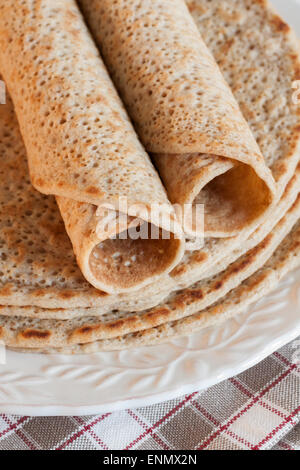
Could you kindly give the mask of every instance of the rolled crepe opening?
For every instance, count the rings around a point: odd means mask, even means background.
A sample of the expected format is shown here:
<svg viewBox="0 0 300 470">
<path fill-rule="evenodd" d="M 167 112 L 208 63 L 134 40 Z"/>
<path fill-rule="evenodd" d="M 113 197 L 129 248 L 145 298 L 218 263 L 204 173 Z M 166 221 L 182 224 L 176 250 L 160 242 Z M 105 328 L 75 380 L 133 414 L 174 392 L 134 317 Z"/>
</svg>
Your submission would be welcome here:
<svg viewBox="0 0 300 470">
<path fill-rule="evenodd" d="M 205 236 L 225 237 L 231 234 L 237 235 L 245 226 L 247 222 L 257 220 L 269 206 L 271 202 L 270 190 L 264 180 L 260 178 L 251 166 L 232 160 L 216 156 L 198 154 L 174 155 L 154 154 L 153 158 L 162 176 L 163 181 L 168 188 L 171 202 L 179 204 L 184 208 L 184 231 L 190 235 L 199 234 L 203 228 L 199 215 L 204 211 L 205 225 Z M 179 167 L 182 178 L 178 183 L 176 176 Z"/>
<path fill-rule="evenodd" d="M 153 209 L 153 215 L 149 209 L 140 205 L 129 208 L 130 215 L 101 206 L 86 205 L 63 197 L 57 197 L 58 206 L 64 217 L 66 229 L 71 239 L 78 263 L 85 277 L 93 286 L 110 294 L 128 292 L 140 289 L 151 282 L 155 282 L 166 273 L 170 272 L 179 262 L 183 256 L 185 244 L 183 242 L 181 229 L 172 211 L 166 209 L 166 212 L 157 214 Z M 148 220 L 140 218 L 141 213 L 148 216 Z M 153 222 L 159 220 L 159 225 Z"/>
<path fill-rule="evenodd" d="M 139 141 L 74 0 L 42 0 L 35 2 L 24 0 L 21 6 L 13 0 L 0 1 L 0 65 L 14 104 L 27 152 L 31 180 L 36 189 L 43 193 L 55 196 L 79 265 L 86 279 L 97 288 L 109 293 L 115 293 L 137 290 L 169 272 L 177 265 L 183 256 L 185 243 L 181 231 L 168 226 L 166 220 L 176 221 L 175 213 L 167 197 L 165 190 L 149 157 Z M 124 240 L 111 238 L 133 227 L 140 214 L 131 208 L 139 206 L 148 208 L 154 205 L 162 211 L 162 221 L 158 222 L 157 229 L 168 233 L 167 239 Z M 128 211 L 119 226 L 105 231 L 101 224 L 104 220 L 100 210 L 103 205 L 113 206 L 112 213 L 116 212 L 120 199 L 128 201 Z M 130 254 L 132 263 L 125 257 L 126 249 Z M 115 257 L 119 251 L 123 259 Z M 146 218 L 145 223 L 153 221 Z"/>
<path fill-rule="evenodd" d="M 231 237 L 244 230 L 251 230 L 260 224 L 269 207 L 275 199 L 276 186 L 272 175 L 228 85 L 225 81 L 213 57 L 206 46 L 183 0 L 84 0 L 79 0 L 80 5 L 112 77 L 131 117 L 139 136 L 147 151 L 153 155 L 153 159 L 163 181 L 170 200 L 182 207 L 188 200 L 191 204 L 199 194 L 200 201 L 206 205 L 205 235 L 215 237 Z M 192 221 L 184 228 L 189 236 L 202 235 L 203 228 L 200 223 L 200 233 Z"/>
<path fill-rule="evenodd" d="M 141 287 L 145 285 L 150 275 L 154 281 L 158 279 L 162 273 L 169 269 L 170 265 L 170 259 L 175 259 L 181 242 L 179 239 L 175 239 L 174 235 L 170 234 L 170 240 L 163 239 L 161 229 L 159 239 L 132 239 L 130 236 L 130 229 L 120 234 L 115 239 L 108 239 L 100 243 L 94 247 L 89 258 L 89 264 L 86 276 L 93 286 L 100 287 L 99 280 L 104 281 L 106 287 L 110 285 L 112 290 L 116 284 L 118 287 L 118 292 L 127 291 L 138 284 Z M 145 223 L 147 227 L 145 231 L 152 232 L 151 224 Z"/>
<path fill-rule="evenodd" d="M 203 204 L 205 209 L 205 230 L 207 235 L 217 236 L 221 237 L 229 234 L 236 235 L 249 223 L 259 219 L 259 216 L 264 213 L 271 203 L 271 196 L 270 191 L 267 185 L 256 173 L 253 168 L 247 165 L 241 163 L 236 165 L 226 172 L 216 177 L 200 190 L 193 202 L 193 206 L 199 204 Z"/>
</svg>

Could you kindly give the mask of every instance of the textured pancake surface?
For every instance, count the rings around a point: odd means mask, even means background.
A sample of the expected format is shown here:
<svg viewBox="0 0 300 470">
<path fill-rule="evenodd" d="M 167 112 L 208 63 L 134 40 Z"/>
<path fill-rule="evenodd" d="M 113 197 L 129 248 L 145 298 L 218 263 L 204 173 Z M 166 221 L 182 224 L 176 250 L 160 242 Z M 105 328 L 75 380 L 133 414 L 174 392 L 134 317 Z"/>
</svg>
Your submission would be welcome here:
<svg viewBox="0 0 300 470">
<path fill-rule="evenodd" d="M 145 240 L 134 243 L 130 240 L 114 240 L 114 236 L 128 229 L 130 221 L 124 225 L 106 230 L 101 223 L 105 217 L 103 213 L 98 214 L 97 207 L 105 203 L 114 214 L 119 212 L 119 198 L 126 197 L 130 216 L 138 217 L 138 209 L 132 210 L 139 204 L 149 209 L 151 204 L 161 207 L 163 217 L 160 228 L 165 228 L 164 220 L 170 212 L 173 220 L 174 215 L 162 184 L 148 156 L 138 139 L 122 104 L 116 92 L 74 0 L 42 0 L 38 2 L 23 0 L 21 5 L 12 0 L 0 1 L 0 60 L 4 77 L 11 94 L 27 151 L 31 181 L 40 192 L 57 196 L 59 207 L 79 265 L 86 279 L 97 288 L 110 293 L 124 292 L 137 289 L 153 282 L 178 264 L 184 251 L 183 237 L 176 239 L 171 228 L 169 240 Z M 150 215 L 147 211 L 144 221 L 150 224 Z M 130 250 L 135 262 L 125 256 Z"/>
<path fill-rule="evenodd" d="M 275 190 L 272 177 L 265 164 L 263 157 L 231 91 L 224 79 L 211 54 L 202 39 L 183 0 L 119 0 L 112 2 L 108 0 L 79 0 L 80 4 L 102 53 L 106 63 L 146 149 L 151 152 L 164 183 L 171 201 L 181 205 L 192 204 L 191 213 L 195 212 L 197 204 L 205 204 L 205 229 L 208 236 L 222 237 L 235 235 L 250 225 L 257 226 L 270 203 Z M 198 230 L 193 220 L 187 220 L 184 227 L 187 233 L 197 234 Z"/>
</svg>

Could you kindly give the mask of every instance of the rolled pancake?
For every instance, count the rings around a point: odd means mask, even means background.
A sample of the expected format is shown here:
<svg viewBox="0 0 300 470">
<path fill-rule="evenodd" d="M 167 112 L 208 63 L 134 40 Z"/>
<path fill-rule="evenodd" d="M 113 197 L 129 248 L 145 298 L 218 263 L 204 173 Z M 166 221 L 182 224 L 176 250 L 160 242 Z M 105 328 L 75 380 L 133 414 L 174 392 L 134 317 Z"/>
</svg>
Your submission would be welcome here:
<svg viewBox="0 0 300 470">
<path fill-rule="evenodd" d="M 225 237 L 237 235 L 243 230 L 259 224 L 273 200 L 275 192 L 275 184 L 269 169 L 229 87 L 225 81 L 213 57 L 207 48 L 183 0 L 116 0 L 79 0 L 80 5 L 103 56 L 104 60 L 125 104 L 143 144 L 151 154 L 162 178 L 171 202 L 179 206 L 180 214 L 184 214 L 184 230 L 189 235 L 202 234 L 202 224 L 197 225 L 197 212 L 204 204 L 206 236 Z"/>
<path fill-rule="evenodd" d="M 74 0 L 59 0 L 34 2 L 26 0 L 20 5 L 12 1 L 0 1 L 0 62 L 4 77 L 13 100 L 27 151 L 31 180 L 35 188 L 45 194 L 55 195 L 79 265 L 85 278 L 95 287 L 109 293 L 134 291 L 154 282 L 177 265 L 184 253 L 184 241 L 172 207 L 154 167 L 139 141 L 109 77 Z M 126 199 L 126 212 L 123 213 L 122 197 Z M 145 232 L 140 238 L 137 233 L 137 226 Z M 152 207 L 160 213 L 153 216 Z M 155 237 L 149 235 L 151 230 L 157 233 Z"/>
</svg>

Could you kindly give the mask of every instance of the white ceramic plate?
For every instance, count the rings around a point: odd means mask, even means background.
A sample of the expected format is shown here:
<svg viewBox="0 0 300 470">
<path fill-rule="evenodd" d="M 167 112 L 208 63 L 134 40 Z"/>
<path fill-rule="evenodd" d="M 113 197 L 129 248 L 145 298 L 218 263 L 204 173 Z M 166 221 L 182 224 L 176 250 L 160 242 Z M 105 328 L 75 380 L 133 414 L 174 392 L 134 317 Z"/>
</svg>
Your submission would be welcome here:
<svg viewBox="0 0 300 470">
<path fill-rule="evenodd" d="M 290 274 L 275 292 L 261 301 L 246 312 L 218 327 L 210 328 L 188 337 L 178 339 L 160 346 L 145 347 L 130 351 L 101 353 L 85 356 L 44 355 L 24 354 L 8 351 L 6 365 L 0 365 L 0 412 L 24 415 L 87 415 L 147 405 L 166 400 L 210 386 L 239 373 L 254 365 L 282 346 L 300 335 L 300 269 L 296 273 Z M 300 37 L 300 0 L 273 0 L 274 4 L 281 13 L 297 30 Z"/>
</svg>

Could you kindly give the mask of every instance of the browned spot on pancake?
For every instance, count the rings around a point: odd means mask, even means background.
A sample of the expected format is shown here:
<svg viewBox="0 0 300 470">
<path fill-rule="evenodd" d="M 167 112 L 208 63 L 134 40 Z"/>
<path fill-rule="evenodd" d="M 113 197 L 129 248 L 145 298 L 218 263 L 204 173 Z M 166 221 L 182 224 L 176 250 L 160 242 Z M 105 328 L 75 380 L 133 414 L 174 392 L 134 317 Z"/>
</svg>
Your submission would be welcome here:
<svg viewBox="0 0 300 470">
<path fill-rule="evenodd" d="M 214 288 L 214 290 L 218 290 L 221 289 L 224 283 L 224 281 L 217 281 L 219 282 L 215 283 Z"/>
<path fill-rule="evenodd" d="M 223 305 L 218 305 L 216 306 L 212 309 L 210 311 L 213 315 L 217 315 L 223 313 L 224 308 Z"/>
<path fill-rule="evenodd" d="M 85 234 L 85 237 L 89 238 L 91 236 L 92 232 L 92 230 L 86 230 L 84 236 Z"/>
<path fill-rule="evenodd" d="M 103 331 L 104 330 L 115 330 L 120 329 L 125 325 L 130 322 L 134 322 L 136 321 L 136 317 L 131 318 L 133 319 L 126 319 L 126 322 L 122 319 L 119 320 L 111 323 L 104 324 L 90 325 L 84 326 L 76 330 L 71 333 L 71 337 L 82 336 L 88 336 L 94 333 Z"/>
<path fill-rule="evenodd" d="M 222 54 L 226 55 L 227 54 L 234 43 L 235 42 L 234 38 L 230 38 L 232 39 L 227 40 L 224 44 L 221 49 Z"/>
<path fill-rule="evenodd" d="M 97 329 L 98 329 L 98 326 L 85 326 L 81 328 L 76 331 L 75 330 L 75 334 L 77 333 L 81 335 L 85 335 L 89 334 L 93 332 Z"/>
<path fill-rule="evenodd" d="M 290 57 L 292 61 L 297 61 L 298 59 L 298 55 L 294 53 L 292 53 L 288 56 Z"/>
<path fill-rule="evenodd" d="M 177 267 L 175 267 L 171 273 L 171 276 L 177 276 L 185 273 L 187 270 L 185 265 L 180 265 Z"/>
<path fill-rule="evenodd" d="M 116 111 L 113 111 L 112 114 L 113 116 L 117 121 L 120 117 L 120 113 Z"/>
<path fill-rule="evenodd" d="M 64 292 L 60 292 L 59 297 L 64 299 L 68 299 L 73 297 L 74 295 L 72 291 L 62 291 Z"/>
<path fill-rule="evenodd" d="M 96 194 L 100 193 L 99 189 L 93 186 L 91 186 L 87 188 L 86 191 L 87 193 L 92 194 Z"/>
<path fill-rule="evenodd" d="M 250 251 L 247 256 L 247 260 L 251 261 L 255 256 L 268 246 L 270 242 L 273 237 L 273 235 L 271 232 L 261 243 Z M 282 222 L 283 221 L 279 222 L 282 223 Z"/>
<path fill-rule="evenodd" d="M 241 271 L 250 264 L 252 260 L 247 258 L 245 259 L 231 270 L 231 272 L 236 274 L 237 273 Z"/>
<path fill-rule="evenodd" d="M 297 241 L 293 243 L 292 246 L 291 250 L 297 250 L 300 246 L 300 241 Z"/>
<path fill-rule="evenodd" d="M 45 295 L 45 291 L 41 289 L 36 289 L 38 290 L 34 290 L 32 293 L 32 295 L 36 297 L 40 297 L 44 295 Z"/>
<path fill-rule="evenodd" d="M 42 178 L 38 178 L 33 180 L 33 185 L 40 186 L 40 187 L 44 186 L 45 183 L 43 179 Z"/>
<path fill-rule="evenodd" d="M 126 318 L 125 325 L 126 323 L 126 325 L 131 323 L 132 324 L 136 323 L 139 319 L 139 317 L 137 316 L 133 316 Z"/>
<path fill-rule="evenodd" d="M 279 16 L 274 15 L 274 16 L 271 22 L 272 22 L 275 27 L 275 29 L 279 32 L 286 32 L 286 33 L 290 31 L 290 29 L 289 25 L 282 20 Z"/>
<path fill-rule="evenodd" d="M 247 256 L 238 263 L 233 265 L 228 271 L 226 277 L 224 277 L 222 283 L 223 281 L 223 284 L 226 279 L 230 278 L 231 274 L 236 274 L 242 271 L 248 266 L 252 264 L 256 256 L 268 246 L 271 239 L 272 239 L 273 235 L 271 234 L 265 238 L 259 245 L 251 250 Z"/>
<path fill-rule="evenodd" d="M 194 289 L 190 291 L 190 294 L 193 299 L 199 300 L 203 298 L 204 296 L 202 289 Z"/>
<path fill-rule="evenodd" d="M 116 329 L 124 325 L 125 321 L 124 323 L 124 320 L 118 320 L 118 321 L 111 323 L 109 323 L 108 327 L 112 329 Z"/>
<path fill-rule="evenodd" d="M 12 286 L 11 284 L 7 284 L 3 286 L 0 290 L 1 295 L 6 296 L 8 296 L 12 294 Z"/>
<path fill-rule="evenodd" d="M 297 198 L 294 203 L 290 210 L 291 211 L 297 207 L 300 201 L 300 193 L 297 197 Z"/>
<path fill-rule="evenodd" d="M 188 8 L 190 12 L 192 12 L 196 9 L 196 5 L 195 2 L 192 2 L 188 4 Z"/>
<path fill-rule="evenodd" d="M 204 261 L 207 260 L 208 256 L 206 253 L 203 253 L 201 252 L 193 256 L 193 261 L 197 262 L 199 263 Z"/>
<path fill-rule="evenodd" d="M 174 310 L 183 309 L 186 305 L 186 300 L 184 294 L 182 294 L 177 296 L 176 296 L 174 300 L 171 302 L 170 306 L 172 310 Z"/>
<path fill-rule="evenodd" d="M 299 80 L 300 78 L 300 67 L 299 63 L 298 63 L 297 64 L 295 68 L 294 76 L 294 80 Z M 298 62 L 298 58 L 298 57 L 297 55 L 295 60 Z M 293 57 L 295 56 L 291 56 L 292 61 L 293 59 Z"/>
<path fill-rule="evenodd" d="M 0 339 L 3 335 L 4 337 L 4 332 L 3 327 L 0 327 Z"/>
<path fill-rule="evenodd" d="M 187 305 L 189 305 L 202 299 L 203 299 L 204 295 L 202 289 L 186 289 L 174 299 L 174 301 L 171 305 L 177 309 L 182 308 L 183 308 Z"/>
<path fill-rule="evenodd" d="M 273 235 L 271 232 L 257 247 L 253 249 L 251 253 L 257 253 L 262 249 L 266 248 L 269 244 L 269 243 L 273 237 Z"/>
<path fill-rule="evenodd" d="M 276 164 L 276 168 L 278 172 L 282 173 L 286 171 L 286 164 L 284 162 L 280 162 L 277 166 Z"/>
<path fill-rule="evenodd" d="M 297 125 L 294 129 L 294 130 L 296 133 L 300 133 L 300 124 L 298 127 Z"/>
<path fill-rule="evenodd" d="M 248 286 L 243 287 L 243 289 L 242 290 L 247 292 L 250 288 L 252 289 L 256 286 L 258 285 L 266 279 L 269 275 L 270 271 L 273 271 L 269 269 L 264 271 L 263 271 L 251 281 Z"/>
<path fill-rule="evenodd" d="M 295 181 L 295 177 L 291 179 L 288 183 L 286 187 L 285 193 L 287 194 L 293 185 Z"/>
<path fill-rule="evenodd" d="M 148 313 L 146 316 L 147 318 L 151 318 L 151 319 L 164 316 L 168 316 L 170 314 L 170 310 L 166 308 L 160 308 Z"/>
<path fill-rule="evenodd" d="M 24 331 L 18 335 L 22 337 L 25 339 L 46 339 L 50 337 L 51 336 L 51 332 L 32 329 L 28 329 Z"/>
<path fill-rule="evenodd" d="M 255 0 L 263 6 L 268 6 L 268 1 L 266 0 Z"/>
</svg>

